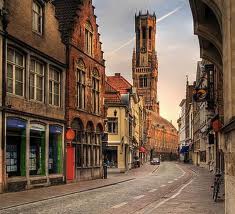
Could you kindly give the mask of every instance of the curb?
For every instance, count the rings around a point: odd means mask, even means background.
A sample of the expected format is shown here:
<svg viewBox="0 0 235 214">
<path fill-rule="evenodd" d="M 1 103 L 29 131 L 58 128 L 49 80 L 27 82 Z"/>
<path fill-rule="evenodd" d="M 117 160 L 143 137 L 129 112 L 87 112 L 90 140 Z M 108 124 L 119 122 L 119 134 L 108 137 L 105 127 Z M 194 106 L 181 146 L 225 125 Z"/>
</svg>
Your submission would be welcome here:
<svg viewBox="0 0 235 214">
<path fill-rule="evenodd" d="M 16 205 L 9 206 L 3 207 L 0 208 L 0 212 L 2 210 L 6 210 L 19 207 L 22 206 L 36 203 L 46 201 L 55 199 L 60 198 L 66 197 L 67 196 L 76 194 L 90 191 L 103 188 L 107 187 L 112 186 L 123 183 L 137 179 L 135 178 L 131 178 L 129 179 L 124 180 L 117 182 L 108 184 L 96 187 L 91 188 L 84 190 L 77 191 L 73 192 L 60 195 L 58 195 L 42 199 L 29 202 L 24 203 L 20 203 Z"/>
</svg>

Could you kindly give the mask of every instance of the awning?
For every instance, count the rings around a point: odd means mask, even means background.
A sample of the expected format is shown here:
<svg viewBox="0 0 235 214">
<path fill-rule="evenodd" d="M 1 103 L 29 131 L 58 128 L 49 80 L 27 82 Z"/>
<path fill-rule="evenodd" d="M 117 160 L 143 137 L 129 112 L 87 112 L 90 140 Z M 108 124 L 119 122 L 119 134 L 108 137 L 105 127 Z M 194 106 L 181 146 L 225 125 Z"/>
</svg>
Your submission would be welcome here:
<svg viewBox="0 0 235 214">
<path fill-rule="evenodd" d="M 181 154 L 186 153 L 190 152 L 189 151 L 189 146 L 183 146 L 180 151 Z"/>
<path fill-rule="evenodd" d="M 139 150 L 139 152 L 144 153 L 146 152 L 146 149 L 144 147 L 140 147 Z"/>
</svg>

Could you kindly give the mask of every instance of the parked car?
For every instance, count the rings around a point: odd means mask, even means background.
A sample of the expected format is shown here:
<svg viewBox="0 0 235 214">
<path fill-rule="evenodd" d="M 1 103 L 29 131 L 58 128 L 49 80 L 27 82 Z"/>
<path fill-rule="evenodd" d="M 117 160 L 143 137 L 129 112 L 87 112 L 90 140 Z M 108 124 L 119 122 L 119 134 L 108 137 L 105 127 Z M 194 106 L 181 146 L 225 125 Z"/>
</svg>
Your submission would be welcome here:
<svg viewBox="0 0 235 214">
<path fill-rule="evenodd" d="M 153 158 L 150 163 L 152 165 L 160 165 L 160 159 L 158 158 Z"/>
<path fill-rule="evenodd" d="M 140 167 L 140 160 L 138 156 L 135 156 L 133 162 L 134 168 Z"/>
</svg>

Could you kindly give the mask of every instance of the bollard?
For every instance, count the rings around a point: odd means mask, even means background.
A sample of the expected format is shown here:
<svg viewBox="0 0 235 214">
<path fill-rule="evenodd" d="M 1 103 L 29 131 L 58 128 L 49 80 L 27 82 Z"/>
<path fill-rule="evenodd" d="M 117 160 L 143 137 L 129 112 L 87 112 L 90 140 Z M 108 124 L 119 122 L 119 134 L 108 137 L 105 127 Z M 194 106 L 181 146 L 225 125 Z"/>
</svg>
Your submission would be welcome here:
<svg viewBox="0 0 235 214">
<path fill-rule="evenodd" d="M 103 167 L 103 174 L 104 172 L 103 176 L 104 174 L 103 178 L 106 179 L 107 179 L 107 167 L 108 169 L 107 164 L 104 164 Z"/>
</svg>

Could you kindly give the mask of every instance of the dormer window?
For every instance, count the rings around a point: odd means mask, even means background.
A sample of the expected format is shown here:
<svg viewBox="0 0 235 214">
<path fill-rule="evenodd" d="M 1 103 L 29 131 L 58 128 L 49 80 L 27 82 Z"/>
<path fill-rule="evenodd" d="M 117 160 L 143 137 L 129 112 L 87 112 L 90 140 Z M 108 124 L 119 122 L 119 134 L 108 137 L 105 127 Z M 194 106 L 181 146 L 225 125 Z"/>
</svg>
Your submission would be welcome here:
<svg viewBox="0 0 235 214">
<path fill-rule="evenodd" d="M 37 1 L 33 1 L 32 14 L 32 27 L 33 31 L 39 34 L 42 34 L 42 30 L 43 18 L 43 12 L 42 7 Z"/>
<path fill-rule="evenodd" d="M 85 26 L 85 51 L 88 55 L 92 56 L 93 54 L 93 30 L 91 25 L 88 21 Z"/>
</svg>

